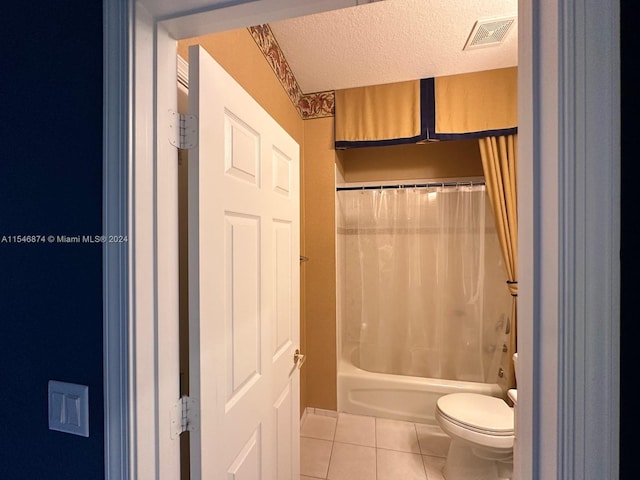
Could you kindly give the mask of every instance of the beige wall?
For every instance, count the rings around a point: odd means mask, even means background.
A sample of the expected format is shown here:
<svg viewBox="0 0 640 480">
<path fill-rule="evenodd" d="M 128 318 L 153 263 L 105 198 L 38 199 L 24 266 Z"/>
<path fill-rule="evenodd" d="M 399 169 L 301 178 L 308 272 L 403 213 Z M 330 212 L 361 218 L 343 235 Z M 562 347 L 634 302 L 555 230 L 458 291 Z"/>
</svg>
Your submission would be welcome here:
<svg viewBox="0 0 640 480">
<path fill-rule="evenodd" d="M 333 124 L 333 118 L 325 118 L 304 121 L 305 138 L 304 143 L 306 203 L 304 208 L 306 247 L 304 254 L 310 258 L 305 264 L 306 274 L 305 292 L 306 306 L 305 312 L 307 340 L 306 346 L 308 355 L 306 384 L 307 392 L 307 406 L 337 411 L 336 328 L 336 281 L 335 258 L 335 158 Z"/>
<path fill-rule="evenodd" d="M 434 179 L 479 176 L 483 175 L 479 146 L 477 140 L 462 140 L 460 141 L 434 142 L 423 144 L 380 147 L 360 148 L 338 151 L 338 153 L 345 182 L 370 182 L 390 180 Z"/>
</svg>

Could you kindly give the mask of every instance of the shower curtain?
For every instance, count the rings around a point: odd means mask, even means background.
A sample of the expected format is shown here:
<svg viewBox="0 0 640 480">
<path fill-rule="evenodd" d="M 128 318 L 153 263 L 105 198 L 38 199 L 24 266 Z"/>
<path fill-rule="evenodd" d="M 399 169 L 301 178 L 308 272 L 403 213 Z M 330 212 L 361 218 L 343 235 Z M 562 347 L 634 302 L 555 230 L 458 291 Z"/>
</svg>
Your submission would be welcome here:
<svg viewBox="0 0 640 480">
<path fill-rule="evenodd" d="M 505 341 L 504 328 L 511 300 L 504 288 L 504 268 L 485 186 L 457 186 L 452 187 L 408 188 L 341 191 L 337 192 L 339 250 L 343 265 L 339 266 L 339 280 L 343 342 L 359 345 L 359 368 L 376 372 L 494 383 L 497 378 L 497 362 Z"/>
</svg>

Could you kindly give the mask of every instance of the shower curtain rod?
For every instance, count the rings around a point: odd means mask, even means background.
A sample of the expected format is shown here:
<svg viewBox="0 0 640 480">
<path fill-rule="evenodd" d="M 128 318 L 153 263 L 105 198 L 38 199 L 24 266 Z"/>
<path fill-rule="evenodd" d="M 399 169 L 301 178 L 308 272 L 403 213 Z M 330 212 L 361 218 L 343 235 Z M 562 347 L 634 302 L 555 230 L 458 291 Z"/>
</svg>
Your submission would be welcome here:
<svg viewBox="0 0 640 480">
<path fill-rule="evenodd" d="M 486 181 L 464 181 L 462 182 L 436 182 L 412 184 L 413 183 L 405 184 L 383 185 L 366 185 L 360 186 L 336 187 L 336 191 L 363 190 L 395 189 L 410 188 L 442 187 L 465 186 L 484 186 Z"/>
</svg>

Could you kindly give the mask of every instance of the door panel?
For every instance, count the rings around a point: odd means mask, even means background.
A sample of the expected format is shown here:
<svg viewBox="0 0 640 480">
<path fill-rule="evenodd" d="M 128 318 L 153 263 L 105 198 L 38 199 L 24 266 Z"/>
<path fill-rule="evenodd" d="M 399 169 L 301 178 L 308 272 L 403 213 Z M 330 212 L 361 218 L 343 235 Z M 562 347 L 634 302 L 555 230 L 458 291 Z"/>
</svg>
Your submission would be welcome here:
<svg viewBox="0 0 640 480">
<path fill-rule="evenodd" d="M 261 430 L 259 427 L 250 438 L 233 462 L 227 473 L 228 480 L 246 480 L 261 479 L 261 465 L 260 461 L 261 453 Z"/>
<path fill-rule="evenodd" d="M 284 390 L 276 401 L 274 406 L 276 437 L 276 474 L 275 478 L 279 480 L 293 480 L 292 468 L 293 466 L 291 461 L 294 440 L 293 436 L 294 430 L 292 424 L 292 419 L 290 413 L 292 409 L 292 389 L 290 384 L 287 384 Z"/>
<path fill-rule="evenodd" d="M 260 362 L 261 314 L 260 301 L 261 295 L 260 272 L 260 218 L 253 216 L 241 216 L 236 213 L 225 213 L 225 258 L 227 263 L 225 267 L 227 291 L 225 300 L 227 327 L 224 334 L 228 344 L 226 350 L 227 379 L 229 383 L 227 387 L 228 403 L 240 394 L 241 390 L 259 379 L 260 375 Z"/>
<path fill-rule="evenodd" d="M 282 354 L 287 352 L 293 341 L 292 336 L 292 296 L 290 279 L 292 275 L 292 259 L 294 254 L 292 251 L 292 225 L 290 221 L 274 220 L 273 225 L 273 230 L 275 233 L 275 297 L 276 301 L 275 306 L 274 338 L 275 340 L 274 361 Z"/>
<path fill-rule="evenodd" d="M 227 175 L 234 176 L 251 184 L 256 186 L 260 186 L 260 135 L 231 112 L 225 110 L 224 114 L 225 126 L 225 157 L 226 171 Z"/>
<path fill-rule="evenodd" d="M 200 428 L 191 434 L 191 472 L 194 479 L 285 480 L 299 478 L 299 372 L 293 360 L 299 341 L 299 146 L 199 45 L 189 49 L 190 113 L 197 115 L 199 135 L 197 147 L 190 152 L 189 178 L 190 390 L 200 406 Z"/>
</svg>

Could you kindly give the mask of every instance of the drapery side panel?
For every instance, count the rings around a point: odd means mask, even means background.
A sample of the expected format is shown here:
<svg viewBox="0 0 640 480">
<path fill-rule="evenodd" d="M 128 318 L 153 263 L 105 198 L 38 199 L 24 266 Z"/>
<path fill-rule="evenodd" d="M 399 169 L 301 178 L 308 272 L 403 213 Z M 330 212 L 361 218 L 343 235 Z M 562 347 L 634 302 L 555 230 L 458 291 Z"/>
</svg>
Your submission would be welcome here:
<svg viewBox="0 0 640 480">
<path fill-rule="evenodd" d="M 495 223 L 506 269 L 508 279 L 507 286 L 512 297 L 511 327 L 510 336 L 510 355 L 516 351 L 517 322 L 517 296 L 518 292 L 517 275 L 518 230 L 517 207 L 517 135 L 483 138 L 479 140 L 486 185 L 495 219 Z M 509 387 L 516 385 L 514 373 L 510 368 L 508 379 Z M 511 365 L 509 358 L 506 364 Z"/>
<path fill-rule="evenodd" d="M 428 133 L 429 139 L 442 140 L 450 140 L 514 134 L 517 132 L 517 67 L 484 71 L 434 78 L 430 84 L 431 88 L 425 91 L 430 128 Z"/>
<path fill-rule="evenodd" d="M 370 146 L 415 143 L 425 138 L 424 131 L 420 80 L 339 90 L 335 93 L 335 148 L 365 147 Z"/>
</svg>

